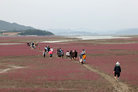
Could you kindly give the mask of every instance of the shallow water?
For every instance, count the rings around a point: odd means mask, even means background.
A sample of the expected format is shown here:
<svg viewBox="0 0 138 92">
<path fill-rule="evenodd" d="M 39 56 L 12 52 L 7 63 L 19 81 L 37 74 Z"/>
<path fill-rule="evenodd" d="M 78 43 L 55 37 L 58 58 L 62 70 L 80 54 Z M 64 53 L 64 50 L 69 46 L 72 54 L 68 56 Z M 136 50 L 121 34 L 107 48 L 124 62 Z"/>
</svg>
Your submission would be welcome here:
<svg viewBox="0 0 138 92">
<path fill-rule="evenodd" d="M 114 39 L 127 38 L 131 38 L 129 37 L 121 37 L 117 36 L 119 37 L 115 36 L 70 36 L 67 38 L 72 38 L 72 39 L 74 38 L 78 38 L 80 40 L 97 40 L 100 39 L 98 40 L 103 39 Z M 56 43 L 65 42 L 74 41 L 72 40 L 55 40 L 51 41 L 44 41 L 40 43 Z"/>
<path fill-rule="evenodd" d="M 73 38 L 78 38 L 82 40 L 90 40 L 103 39 L 114 39 L 127 38 L 131 38 L 129 37 L 125 37 L 113 36 L 73 36 Z"/>
<path fill-rule="evenodd" d="M 64 42 L 68 42 L 73 40 L 55 40 L 53 41 L 44 41 L 41 43 L 55 43 Z"/>
</svg>

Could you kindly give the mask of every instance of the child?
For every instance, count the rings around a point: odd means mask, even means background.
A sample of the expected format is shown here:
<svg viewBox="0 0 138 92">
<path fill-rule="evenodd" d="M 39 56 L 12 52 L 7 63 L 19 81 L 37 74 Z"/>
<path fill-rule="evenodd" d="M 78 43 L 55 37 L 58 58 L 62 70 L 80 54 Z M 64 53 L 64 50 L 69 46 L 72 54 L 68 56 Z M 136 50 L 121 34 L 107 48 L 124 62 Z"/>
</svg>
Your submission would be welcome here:
<svg viewBox="0 0 138 92">
<path fill-rule="evenodd" d="M 118 62 L 116 62 L 116 64 L 114 68 L 114 71 L 113 72 L 116 80 L 118 81 L 118 80 L 120 76 L 121 70 L 120 63 Z"/>
</svg>

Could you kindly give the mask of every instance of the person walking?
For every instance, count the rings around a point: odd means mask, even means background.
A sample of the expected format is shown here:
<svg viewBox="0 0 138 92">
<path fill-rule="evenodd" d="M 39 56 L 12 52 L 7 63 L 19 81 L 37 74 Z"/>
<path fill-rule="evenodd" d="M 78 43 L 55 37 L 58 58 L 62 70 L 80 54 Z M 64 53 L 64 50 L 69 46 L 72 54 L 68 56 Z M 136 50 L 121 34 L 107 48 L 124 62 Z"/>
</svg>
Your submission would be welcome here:
<svg viewBox="0 0 138 92">
<path fill-rule="evenodd" d="M 82 56 L 84 55 L 80 54 L 79 57 L 79 61 L 82 65 L 83 63 L 83 61 Z"/>
<path fill-rule="evenodd" d="M 70 52 L 68 50 L 66 53 L 66 58 L 70 57 Z"/>
<path fill-rule="evenodd" d="M 86 54 L 83 54 L 82 57 L 83 63 L 86 63 Z"/>
<path fill-rule="evenodd" d="M 75 61 L 77 59 L 78 53 L 75 49 Z"/>
<path fill-rule="evenodd" d="M 120 76 L 121 70 L 120 63 L 118 62 L 116 62 L 113 73 L 114 73 L 114 78 L 118 81 Z"/>
<path fill-rule="evenodd" d="M 84 55 L 82 54 L 86 54 L 85 48 L 84 50 L 83 48 L 81 54 Z"/>
<path fill-rule="evenodd" d="M 50 51 L 48 52 L 51 58 L 53 55 L 53 51 Z"/>
<path fill-rule="evenodd" d="M 43 56 L 45 59 L 46 54 L 45 49 L 43 52 Z"/>
</svg>

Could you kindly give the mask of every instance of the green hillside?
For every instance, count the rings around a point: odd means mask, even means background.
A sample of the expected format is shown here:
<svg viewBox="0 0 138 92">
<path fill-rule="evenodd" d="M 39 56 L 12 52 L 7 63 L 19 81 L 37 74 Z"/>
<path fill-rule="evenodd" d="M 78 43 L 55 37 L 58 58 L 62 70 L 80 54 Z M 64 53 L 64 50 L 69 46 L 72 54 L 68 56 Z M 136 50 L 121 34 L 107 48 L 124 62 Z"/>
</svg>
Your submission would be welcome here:
<svg viewBox="0 0 138 92">
<path fill-rule="evenodd" d="M 21 25 L 16 23 L 11 23 L 4 21 L 0 20 L 0 33 L 13 32 L 22 32 L 17 35 L 36 35 L 40 36 L 49 35 L 55 35 L 53 33 L 46 30 L 47 31 L 44 30 L 36 29 L 32 27 L 28 26 Z"/>
</svg>

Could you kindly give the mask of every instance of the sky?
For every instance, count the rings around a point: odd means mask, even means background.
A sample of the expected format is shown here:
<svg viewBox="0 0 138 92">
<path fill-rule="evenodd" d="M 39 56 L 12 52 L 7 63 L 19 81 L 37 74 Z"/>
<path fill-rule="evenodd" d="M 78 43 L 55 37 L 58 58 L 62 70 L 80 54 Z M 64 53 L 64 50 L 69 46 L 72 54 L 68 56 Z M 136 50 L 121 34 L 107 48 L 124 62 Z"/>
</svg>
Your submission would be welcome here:
<svg viewBox="0 0 138 92">
<path fill-rule="evenodd" d="M 117 30 L 131 28 L 138 28 L 138 0 L 0 0 L 0 20 L 2 20 L 10 22 L 14 22 L 25 25 L 30 26 L 41 29 L 75 29 L 79 28 L 105 31 L 106 30 Z"/>
</svg>

